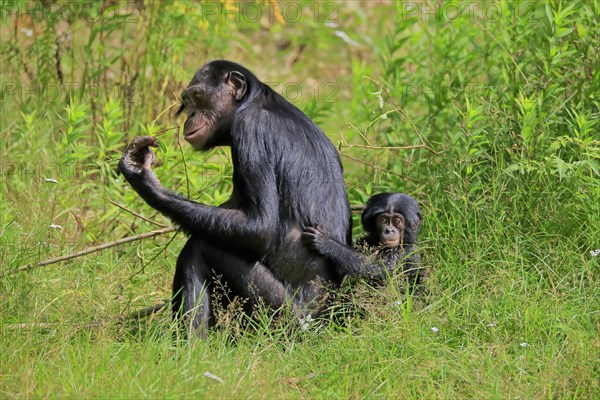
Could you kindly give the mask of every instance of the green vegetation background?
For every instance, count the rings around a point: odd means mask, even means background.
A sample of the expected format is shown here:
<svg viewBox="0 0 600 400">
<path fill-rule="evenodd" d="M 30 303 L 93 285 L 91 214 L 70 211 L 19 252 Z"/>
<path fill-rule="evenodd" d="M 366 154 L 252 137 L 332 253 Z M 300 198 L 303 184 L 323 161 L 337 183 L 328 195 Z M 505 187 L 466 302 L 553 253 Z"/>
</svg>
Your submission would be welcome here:
<svg viewBox="0 0 600 400">
<path fill-rule="evenodd" d="M 192 398 L 600 398 L 600 279 L 600 1 L 378 1 L 318 2 L 150 1 L 1 2 L 0 221 L 0 398 Z M 168 298 L 175 260 L 186 238 L 174 232 L 59 263 L 11 274 L 16 268 L 169 225 L 168 221 L 150 208 L 114 172 L 124 145 L 136 135 L 161 133 L 157 172 L 164 185 L 213 206 L 229 198 L 231 168 L 226 148 L 196 154 L 181 140 L 174 112 L 180 93 L 198 67 L 216 57 L 241 62 L 316 120 L 340 149 L 351 203 L 359 207 L 373 192 L 400 191 L 414 195 L 422 204 L 425 220 L 421 236 L 424 262 L 431 270 L 427 295 L 405 297 L 393 286 L 376 290 L 359 284 L 355 311 L 344 318 L 297 329 L 298 321 L 271 322 L 267 315 L 245 331 L 234 313 L 208 340 L 174 341 L 168 312 L 135 322 L 125 319 L 130 313 Z M 356 218 L 354 236 L 362 234 Z"/>
</svg>

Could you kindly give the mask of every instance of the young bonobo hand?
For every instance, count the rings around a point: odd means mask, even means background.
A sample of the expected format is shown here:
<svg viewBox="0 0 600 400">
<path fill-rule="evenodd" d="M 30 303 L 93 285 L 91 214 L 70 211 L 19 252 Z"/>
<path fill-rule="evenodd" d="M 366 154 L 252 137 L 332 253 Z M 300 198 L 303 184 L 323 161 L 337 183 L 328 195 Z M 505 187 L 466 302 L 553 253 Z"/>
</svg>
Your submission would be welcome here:
<svg viewBox="0 0 600 400">
<path fill-rule="evenodd" d="M 302 234 L 302 240 L 305 245 L 310 249 L 322 253 L 328 243 L 332 240 L 327 236 L 319 229 L 321 229 L 318 225 L 313 227 L 306 227 Z"/>
</svg>

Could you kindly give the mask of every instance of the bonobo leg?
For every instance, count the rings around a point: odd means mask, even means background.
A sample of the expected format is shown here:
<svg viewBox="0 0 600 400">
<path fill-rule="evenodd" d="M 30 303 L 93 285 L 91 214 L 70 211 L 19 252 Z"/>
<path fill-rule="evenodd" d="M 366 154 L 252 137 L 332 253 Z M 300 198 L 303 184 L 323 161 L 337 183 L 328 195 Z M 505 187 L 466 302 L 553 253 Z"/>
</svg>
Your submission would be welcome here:
<svg viewBox="0 0 600 400">
<path fill-rule="evenodd" d="M 222 279 L 234 296 L 241 296 L 248 299 L 251 306 L 260 299 L 266 304 L 274 309 L 281 308 L 290 298 L 283 283 L 276 278 L 266 266 L 255 260 L 247 259 L 230 249 L 226 249 L 216 241 L 206 240 L 197 236 L 192 236 L 182 250 L 178 258 L 173 285 L 173 312 L 176 317 L 182 317 L 190 323 L 192 330 L 196 331 L 201 335 L 205 335 L 207 329 L 214 324 L 211 300 L 211 296 L 214 290 L 214 279 Z"/>
</svg>

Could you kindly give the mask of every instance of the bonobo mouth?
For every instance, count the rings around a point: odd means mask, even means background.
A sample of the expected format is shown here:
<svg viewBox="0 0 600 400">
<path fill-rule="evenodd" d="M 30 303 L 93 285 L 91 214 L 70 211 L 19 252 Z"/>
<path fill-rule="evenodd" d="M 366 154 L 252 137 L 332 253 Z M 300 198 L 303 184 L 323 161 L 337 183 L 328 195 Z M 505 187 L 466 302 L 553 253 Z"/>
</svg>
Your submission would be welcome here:
<svg viewBox="0 0 600 400">
<path fill-rule="evenodd" d="M 399 243 L 399 241 L 397 240 L 382 240 L 381 243 L 383 245 L 389 247 L 397 246 Z"/>
<path fill-rule="evenodd" d="M 190 132 L 185 132 L 184 130 L 184 138 L 186 139 L 194 135 L 202 129 L 204 127 L 200 127 Z"/>
<path fill-rule="evenodd" d="M 205 129 L 208 124 L 206 121 L 205 123 L 198 127 L 192 126 L 194 127 L 189 128 L 189 132 L 184 126 L 184 139 L 189 141 L 190 137 L 191 138 Z"/>
</svg>

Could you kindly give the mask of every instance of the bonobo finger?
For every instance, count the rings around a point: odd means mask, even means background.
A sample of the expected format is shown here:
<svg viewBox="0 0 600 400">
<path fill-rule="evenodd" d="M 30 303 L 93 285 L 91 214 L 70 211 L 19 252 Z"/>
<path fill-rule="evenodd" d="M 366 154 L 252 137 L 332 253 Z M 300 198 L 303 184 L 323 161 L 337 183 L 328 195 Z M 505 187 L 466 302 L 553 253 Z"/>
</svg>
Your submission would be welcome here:
<svg viewBox="0 0 600 400">
<path fill-rule="evenodd" d="M 319 233 L 316 231 L 312 232 L 306 231 L 304 231 L 301 236 L 301 239 L 304 244 L 305 245 L 313 250 L 316 249 L 316 244 L 319 239 Z"/>
<path fill-rule="evenodd" d="M 311 232 L 307 231 L 304 231 L 301 236 L 303 242 L 308 243 L 310 243 L 314 241 L 315 239 L 315 234 Z"/>
<path fill-rule="evenodd" d="M 318 229 L 315 227 L 314 227 L 308 226 L 310 227 L 305 227 L 303 235 L 305 234 L 310 235 L 316 235 L 320 233 Z"/>
<path fill-rule="evenodd" d="M 306 230 L 301 235 L 301 236 L 304 240 L 306 238 L 310 238 L 314 237 L 315 234 L 313 232 Z"/>
<path fill-rule="evenodd" d="M 152 165 L 154 165 L 155 160 L 156 158 L 155 153 L 148 148 L 146 148 L 145 151 L 143 161 L 143 168 L 146 169 L 151 169 Z"/>
<path fill-rule="evenodd" d="M 158 141 L 155 137 L 149 136 L 139 136 L 135 138 L 131 144 L 131 148 L 132 146 L 133 150 L 138 151 L 144 148 L 151 147 L 158 147 Z"/>
</svg>

